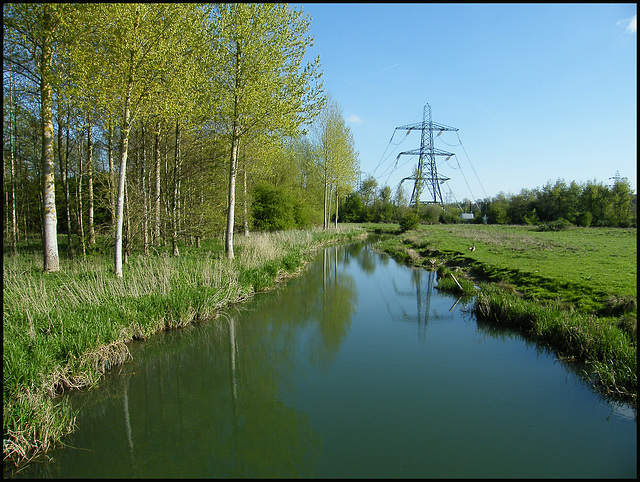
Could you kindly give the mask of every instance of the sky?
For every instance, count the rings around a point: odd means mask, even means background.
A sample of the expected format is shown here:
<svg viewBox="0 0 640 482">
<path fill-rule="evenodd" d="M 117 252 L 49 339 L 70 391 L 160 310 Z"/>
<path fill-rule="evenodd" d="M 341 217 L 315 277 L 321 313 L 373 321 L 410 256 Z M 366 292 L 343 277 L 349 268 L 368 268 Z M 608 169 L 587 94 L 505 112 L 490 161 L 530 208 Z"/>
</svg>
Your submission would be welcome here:
<svg viewBox="0 0 640 482">
<path fill-rule="evenodd" d="M 626 177 L 635 191 L 637 187 L 637 4 L 467 4 L 312 3 L 291 5 L 310 15 L 314 44 L 307 52 L 310 58 L 320 55 L 325 89 L 341 107 L 359 153 L 362 179 L 373 174 L 380 186 L 389 185 L 394 193 L 401 179 L 410 176 L 419 158 L 398 153 L 420 148 L 420 132 L 395 129 L 422 121 L 424 105 L 430 104 L 432 122 L 459 129 L 434 135 L 434 148 L 456 154 L 452 157 L 436 156 L 438 174 L 451 179 L 440 186 L 445 202 L 491 198 L 501 193 L 508 195 L 543 187 L 560 179 L 582 183 L 592 181 L 609 185 L 615 176 Z M 413 185 L 410 181 L 404 184 L 410 196 Z M 433 200 L 426 190 L 421 200 Z"/>
</svg>

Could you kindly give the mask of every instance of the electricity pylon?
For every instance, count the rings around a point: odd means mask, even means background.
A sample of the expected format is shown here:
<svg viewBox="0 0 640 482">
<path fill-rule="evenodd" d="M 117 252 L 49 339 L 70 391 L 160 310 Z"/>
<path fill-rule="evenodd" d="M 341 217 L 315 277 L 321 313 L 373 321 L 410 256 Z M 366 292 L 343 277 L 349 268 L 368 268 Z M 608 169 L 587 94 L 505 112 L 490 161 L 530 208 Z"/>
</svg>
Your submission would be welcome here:
<svg viewBox="0 0 640 482">
<path fill-rule="evenodd" d="M 452 157 L 454 154 L 433 147 L 433 132 L 438 130 L 438 136 L 444 131 L 459 131 L 456 128 L 443 125 L 432 122 L 430 104 L 425 104 L 423 112 L 423 121 L 419 123 L 397 127 L 396 129 L 409 130 L 421 130 L 421 141 L 420 148 L 398 154 L 398 158 L 402 155 L 419 155 L 418 165 L 414 176 L 404 178 L 401 182 L 408 180 L 415 180 L 410 203 L 415 203 L 416 207 L 419 205 L 423 182 L 427 181 L 427 186 L 430 192 L 433 196 L 433 200 L 426 203 L 443 204 L 442 196 L 440 188 L 440 184 L 450 179 L 439 175 L 438 176 L 435 156 L 445 156 Z"/>
</svg>

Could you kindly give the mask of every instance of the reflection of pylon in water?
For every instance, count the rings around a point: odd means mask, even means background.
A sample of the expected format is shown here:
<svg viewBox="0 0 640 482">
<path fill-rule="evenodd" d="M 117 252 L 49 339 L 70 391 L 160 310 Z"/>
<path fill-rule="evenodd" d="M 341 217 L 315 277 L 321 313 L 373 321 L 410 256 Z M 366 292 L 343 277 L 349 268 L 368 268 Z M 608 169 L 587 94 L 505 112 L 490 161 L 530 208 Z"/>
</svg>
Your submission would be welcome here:
<svg viewBox="0 0 640 482">
<path fill-rule="evenodd" d="M 407 180 L 414 180 L 414 186 L 410 202 L 412 204 L 419 205 L 424 181 L 433 197 L 433 201 L 425 201 L 428 203 L 443 204 L 442 194 L 440 188 L 440 184 L 450 179 L 439 175 L 438 176 L 435 156 L 448 156 L 447 159 L 455 154 L 434 148 L 433 143 L 433 132 L 438 130 L 438 135 L 444 131 L 459 131 L 456 128 L 443 125 L 432 122 L 430 104 L 425 104 L 423 114 L 423 121 L 420 123 L 397 127 L 396 129 L 411 130 L 421 130 L 421 141 L 420 148 L 398 154 L 398 158 L 402 155 L 419 155 L 418 165 L 414 176 L 407 177 L 402 179 L 401 183 Z"/>
</svg>

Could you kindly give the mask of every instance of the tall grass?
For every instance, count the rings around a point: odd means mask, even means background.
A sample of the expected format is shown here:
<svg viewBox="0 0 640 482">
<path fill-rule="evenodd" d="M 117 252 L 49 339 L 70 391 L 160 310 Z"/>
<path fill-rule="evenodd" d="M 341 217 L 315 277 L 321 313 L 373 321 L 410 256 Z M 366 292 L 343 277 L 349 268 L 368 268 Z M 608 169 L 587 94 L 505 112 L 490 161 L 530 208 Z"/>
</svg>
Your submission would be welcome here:
<svg viewBox="0 0 640 482">
<path fill-rule="evenodd" d="M 134 253 L 125 266 L 123 278 L 114 277 L 110 256 L 98 255 L 81 262 L 62 259 L 60 272 L 43 274 L 40 254 L 22 255 L 16 258 L 5 255 L 3 269 L 3 451 L 5 461 L 20 463 L 49 448 L 74 428 L 74 417 L 65 401 L 54 403 L 53 396 L 65 390 L 85 387 L 97 382 L 104 372 L 130 358 L 126 343 L 133 339 L 143 339 L 162 330 L 182 327 L 191 323 L 214 318 L 221 307 L 244 300 L 257 291 L 273 287 L 277 280 L 298 270 L 313 250 L 324 244 L 366 235 L 362 229 L 344 229 L 339 230 L 295 231 L 238 237 L 238 255 L 236 260 L 227 260 L 217 245 L 213 250 L 189 248 L 189 254 L 177 258 L 167 254 L 145 257 Z"/>
<path fill-rule="evenodd" d="M 518 329 L 532 338 L 553 348 L 562 357 L 587 362 L 593 369 L 593 376 L 596 387 L 599 391 L 637 406 L 637 347 L 633 340 L 617 327 L 613 319 L 597 318 L 592 314 L 586 314 L 560 308 L 556 306 L 529 301 L 494 284 L 485 284 L 477 297 L 474 310 L 478 317 L 495 321 Z"/>
</svg>

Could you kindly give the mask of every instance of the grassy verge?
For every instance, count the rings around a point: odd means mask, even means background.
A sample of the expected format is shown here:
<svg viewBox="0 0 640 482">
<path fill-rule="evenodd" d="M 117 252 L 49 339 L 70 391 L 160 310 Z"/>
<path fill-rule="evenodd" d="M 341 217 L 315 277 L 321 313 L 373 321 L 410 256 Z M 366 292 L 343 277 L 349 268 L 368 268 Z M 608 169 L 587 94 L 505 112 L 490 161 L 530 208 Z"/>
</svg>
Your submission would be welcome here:
<svg viewBox="0 0 640 482">
<path fill-rule="evenodd" d="M 415 231 L 384 237 L 376 246 L 403 263 L 438 270 L 438 288 L 467 296 L 477 294 L 474 310 L 479 317 L 519 329 L 528 336 L 554 349 L 560 357 L 587 362 L 592 369 L 590 375 L 597 390 L 609 397 L 637 406 L 637 229 L 579 228 L 565 231 L 543 232 L 528 227 L 469 225 L 421 226 Z M 367 225 L 368 231 L 393 233 L 394 229 Z"/>
<path fill-rule="evenodd" d="M 236 259 L 231 261 L 223 257 L 222 241 L 211 240 L 204 248 L 181 246 L 181 257 L 174 257 L 165 251 L 146 257 L 134 252 L 124 269 L 123 279 L 113 276 L 111 255 L 97 248 L 83 262 L 61 258 L 61 272 L 43 274 L 41 253 L 22 254 L 16 258 L 5 255 L 3 267 L 3 451 L 5 463 L 20 464 L 49 449 L 74 428 L 74 417 L 65 401 L 54 401 L 54 396 L 64 390 L 86 387 L 97 382 L 104 372 L 130 358 L 126 343 L 134 339 L 143 339 L 160 331 L 214 318 L 221 307 L 248 299 L 254 292 L 273 288 L 278 281 L 299 271 L 316 249 L 326 244 L 362 237 L 365 233 L 361 228 L 349 227 L 336 230 L 291 231 L 271 234 L 253 234 L 248 237 L 236 237 Z"/>
</svg>

